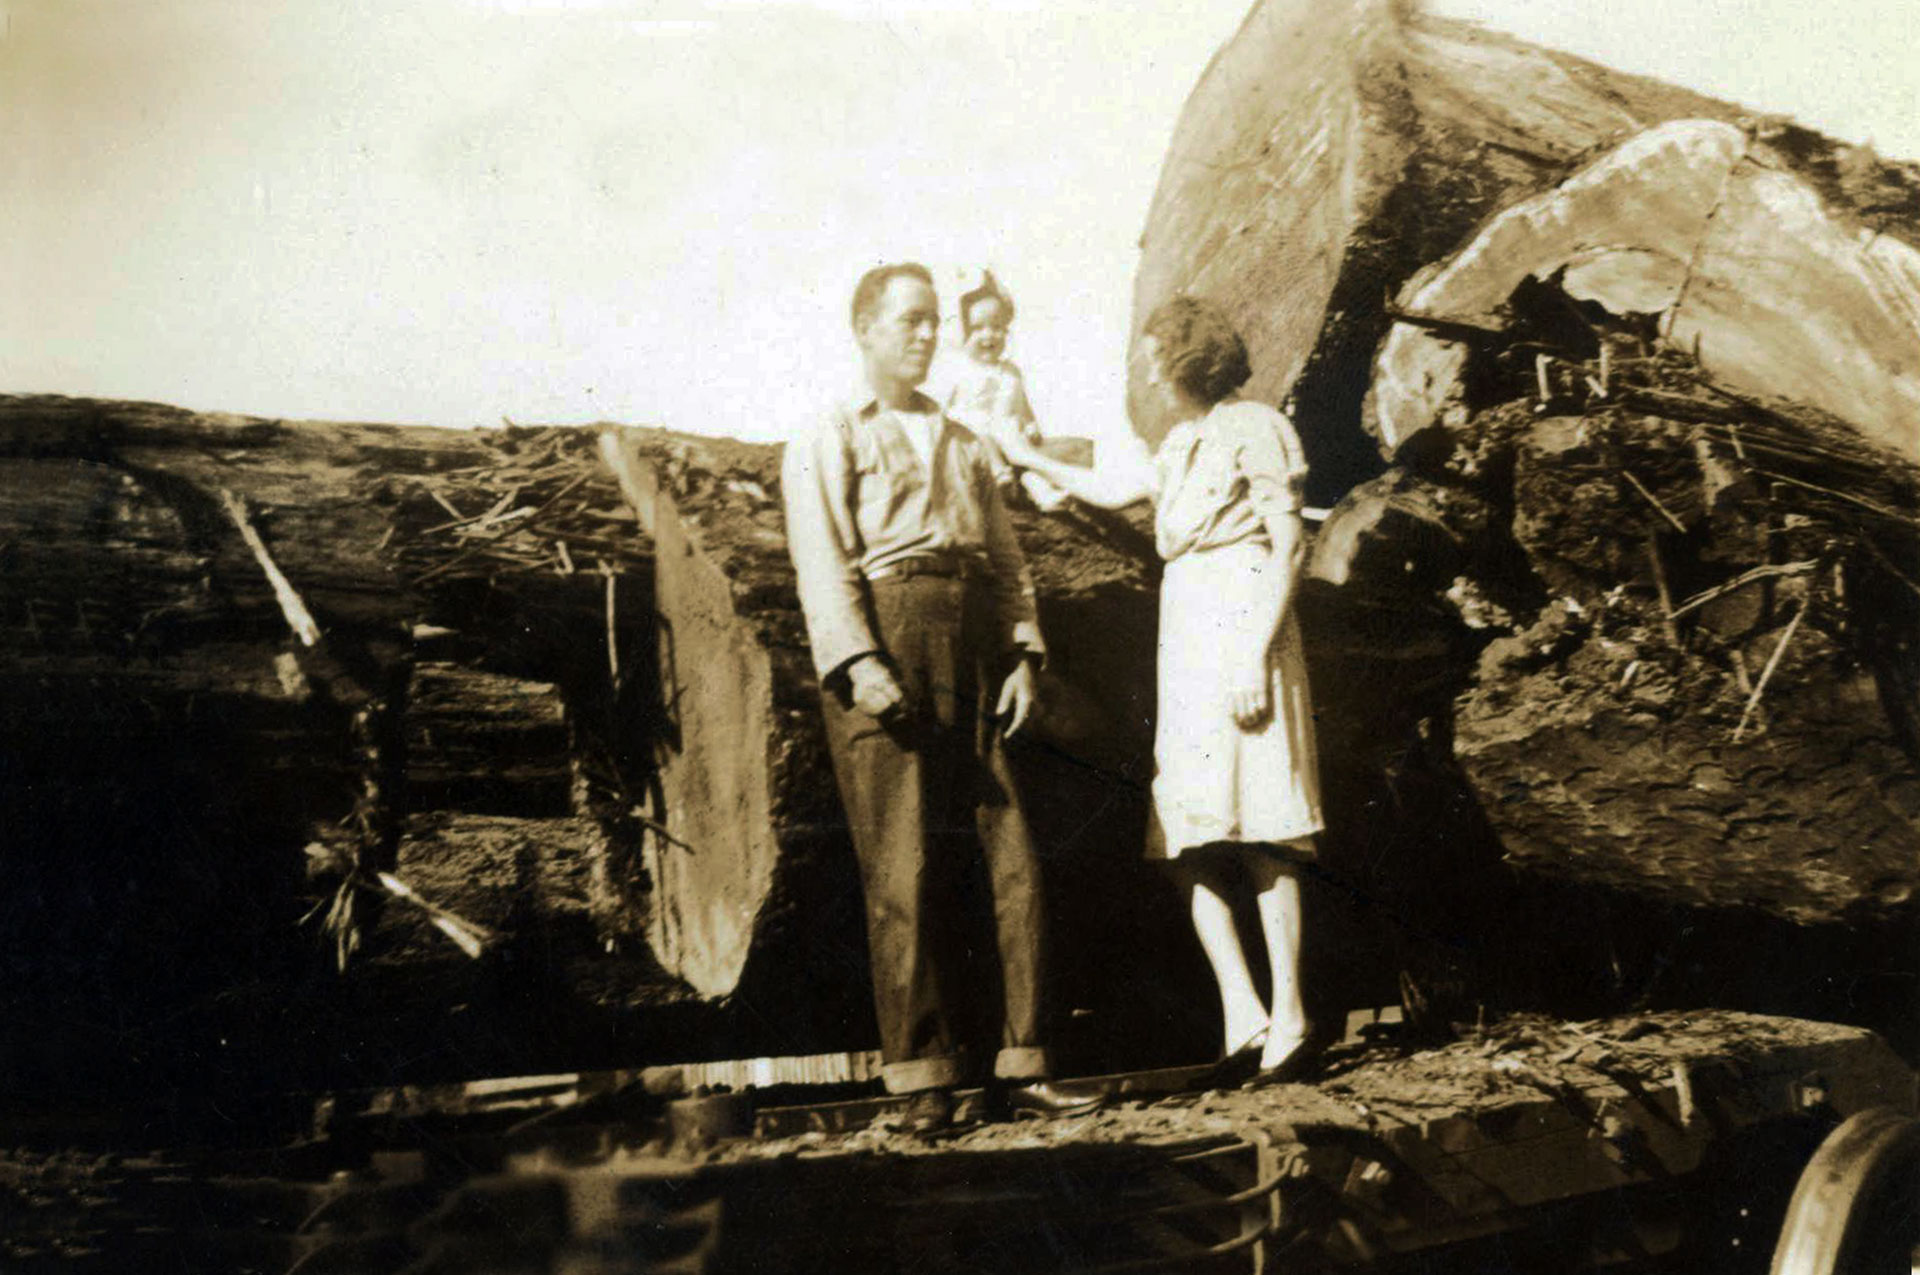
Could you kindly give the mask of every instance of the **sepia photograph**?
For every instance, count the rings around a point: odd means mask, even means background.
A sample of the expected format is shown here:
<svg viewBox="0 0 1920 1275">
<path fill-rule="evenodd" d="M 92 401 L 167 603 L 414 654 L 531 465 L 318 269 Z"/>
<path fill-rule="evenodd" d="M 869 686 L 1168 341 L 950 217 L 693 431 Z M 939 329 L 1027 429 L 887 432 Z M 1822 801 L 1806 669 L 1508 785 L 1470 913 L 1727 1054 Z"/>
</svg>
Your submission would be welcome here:
<svg viewBox="0 0 1920 1275">
<path fill-rule="evenodd" d="M 1907 1275 L 1920 1253 L 1920 7 L 1885 0 L 0 0 L 0 1275 L 1335 1275 Z"/>
</svg>

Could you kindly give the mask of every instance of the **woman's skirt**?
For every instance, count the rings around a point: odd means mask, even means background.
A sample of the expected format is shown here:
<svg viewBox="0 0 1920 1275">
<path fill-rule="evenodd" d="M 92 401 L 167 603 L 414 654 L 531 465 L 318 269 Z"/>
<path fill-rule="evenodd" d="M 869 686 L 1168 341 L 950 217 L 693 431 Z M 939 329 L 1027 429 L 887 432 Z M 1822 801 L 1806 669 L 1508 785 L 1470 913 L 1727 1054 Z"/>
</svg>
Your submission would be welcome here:
<svg viewBox="0 0 1920 1275">
<path fill-rule="evenodd" d="M 1265 655 L 1274 711 L 1261 727 L 1248 732 L 1235 723 L 1231 708 L 1235 671 L 1257 655 L 1270 634 L 1260 631 L 1259 603 L 1283 585 L 1282 570 L 1261 542 L 1248 541 L 1226 547 L 1185 553 L 1167 564 L 1161 591 L 1158 673 L 1157 771 L 1153 791 L 1157 830 L 1149 840 L 1148 857 L 1173 858 L 1195 847 L 1221 842 L 1280 843 L 1308 837 L 1322 828 L 1312 707 L 1297 615 L 1293 607 Z M 1287 847 L 1290 853 L 1311 853 L 1310 841 Z"/>
</svg>

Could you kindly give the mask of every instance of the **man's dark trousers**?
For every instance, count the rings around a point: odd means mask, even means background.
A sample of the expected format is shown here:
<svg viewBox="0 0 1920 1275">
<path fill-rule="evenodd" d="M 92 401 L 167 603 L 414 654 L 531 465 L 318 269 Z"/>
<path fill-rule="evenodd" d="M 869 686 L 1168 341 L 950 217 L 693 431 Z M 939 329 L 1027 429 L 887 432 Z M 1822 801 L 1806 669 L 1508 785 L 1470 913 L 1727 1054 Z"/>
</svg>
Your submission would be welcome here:
<svg viewBox="0 0 1920 1275">
<path fill-rule="evenodd" d="M 833 690 L 823 695 L 831 755 L 861 871 L 885 1084 L 892 1093 L 953 1086 L 968 1078 L 968 1048 L 993 984 L 969 969 L 969 954 L 986 946 L 966 904 L 966 883 L 985 868 L 999 956 L 1001 1027 L 994 1072 L 1007 1079 L 1036 1079 L 1050 1075 L 1050 1060 L 1041 1044 L 1044 920 L 1039 863 L 992 710 L 1009 657 L 1000 644 L 991 592 L 982 580 L 928 574 L 886 576 L 869 584 L 877 636 L 907 697 L 902 712 L 884 725 L 849 705 Z"/>
</svg>

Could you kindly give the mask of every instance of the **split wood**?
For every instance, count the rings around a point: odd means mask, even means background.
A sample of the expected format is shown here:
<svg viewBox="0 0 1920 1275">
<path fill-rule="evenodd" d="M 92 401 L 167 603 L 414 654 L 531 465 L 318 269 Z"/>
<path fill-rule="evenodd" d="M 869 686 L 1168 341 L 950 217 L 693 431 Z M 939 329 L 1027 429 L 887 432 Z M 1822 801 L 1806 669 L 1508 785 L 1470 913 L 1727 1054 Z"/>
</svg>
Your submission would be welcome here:
<svg viewBox="0 0 1920 1275">
<path fill-rule="evenodd" d="M 1748 700 L 1740 720 L 1733 734 L 1733 742 L 1739 742 L 1745 734 L 1748 724 L 1797 629 L 1811 607 L 1809 601 L 1803 603 L 1790 622 L 1764 668 Z"/>
<path fill-rule="evenodd" d="M 1676 618 L 1698 608 L 1764 579 L 1796 576 L 1812 572 L 1818 565 L 1815 560 L 1803 560 L 1782 564 L 1768 564 L 1754 568 L 1728 581 L 1698 593 L 1673 609 L 1672 614 Z"/>
<path fill-rule="evenodd" d="M 430 922 L 472 958 L 478 959 L 498 937 L 496 933 L 424 898 L 398 878 L 387 872 L 378 872 L 375 879 L 390 894 L 422 909 L 428 914 Z"/>
<path fill-rule="evenodd" d="M 455 520 L 464 521 L 469 517 L 451 503 L 451 501 L 435 488 L 429 485 L 423 485 L 429 496 L 450 513 Z"/>
<path fill-rule="evenodd" d="M 1653 507 L 1677 531 L 1684 535 L 1688 529 L 1641 481 L 1631 470 L 1622 469 L 1623 476 Z"/>
<path fill-rule="evenodd" d="M 308 647 L 316 646 L 322 635 L 319 625 L 291 583 L 274 560 L 264 541 L 251 522 L 243 499 L 230 490 L 221 489 L 220 496 L 224 509 L 237 528 L 270 585 L 284 618 L 298 639 Z"/>
<path fill-rule="evenodd" d="M 621 688 L 621 672 L 618 645 L 617 612 L 617 575 L 605 560 L 600 560 L 597 567 L 605 579 L 605 612 L 607 653 L 609 665 L 610 685 L 617 696 Z"/>
<path fill-rule="evenodd" d="M 483 548 L 509 536 L 530 530 L 535 525 L 564 498 L 592 477 L 591 473 L 583 472 L 575 477 L 524 519 L 518 521 L 514 527 L 481 540 L 478 544 L 462 550 L 451 558 L 421 573 L 416 579 L 421 582 L 443 573 L 477 553 Z"/>
<path fill-rule="evenodd" d="M 1648 556 L 1662 611 L 1664 629 L 1670 644 L 1678 649 L 1683 645 L 1675 617 L 1675 612 L 1664 563 L 1656 534 L 1650 532 L 1646 540 Z"/>
</svg>

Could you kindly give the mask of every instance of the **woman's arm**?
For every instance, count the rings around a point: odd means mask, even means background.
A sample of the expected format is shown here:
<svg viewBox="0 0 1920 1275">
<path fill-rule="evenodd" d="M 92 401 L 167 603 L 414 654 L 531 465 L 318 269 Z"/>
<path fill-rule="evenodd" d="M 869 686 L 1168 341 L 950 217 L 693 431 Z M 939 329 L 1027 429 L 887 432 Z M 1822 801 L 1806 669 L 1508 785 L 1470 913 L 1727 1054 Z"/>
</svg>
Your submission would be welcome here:
<svg viewBox="0 0 1920 1275">
<path fill-rule="evenodd" d="M 1230 694 L 1232 715 L 1243 729 L 1256 729 L 1270 719 L 1273 710 L 1271 680 L 1267 670 L 1268 656 L 1293 604 L 1304 565 L 1306 543 L 1299 488 L 1306 472 L 1291 425 L 1280 412 L 1258 411 L 1242 439 L 1236 463 L 1248 482 L 1248 499 L 1267 531 L 1270 548 L 1269 569 L 1274 579 L 1259 599 L 1260 613 L 1250 618 L 1252 631 L 1265 636 L 1257 651 L 1248 653 L 1249 665 L 1235 671 Z"/>
<path fill-rule="evenodd" d="M 1100 464 L 1090 468 L 1058 461 L 1046 455 L 1027 439 L 1018 435 L 1000 440 L 1008 460 L 1018 467 L 1037 473 L 1071 495 L 1090 504 L 1106 508 L 1118 508 L 1152 496 L 1157 486 L 1151 464 L 1143 455 L 1116 463 Z"/>
<path fill-rule="evenodd" d="M 1304 560 L 1305 539 L 1302 520 L 1297 513 L 1273 513 L 1262 518 L 1272 545 L 1269 562 L 1274 580 L 1258 597 L 1259 612 L 1250 617 L 1249 630 L 1263 636 L 1257 648 L 1240 654 L 1247 663 L 1232 672 L 1229 709 L 1241 729 L 1254 730 L 1267 723 L 1273 711 L 1271 679 L 1268 672 L 1269 654 L 1281 631 L 1297 593 L 1297 587 Z"/>
</svg>

